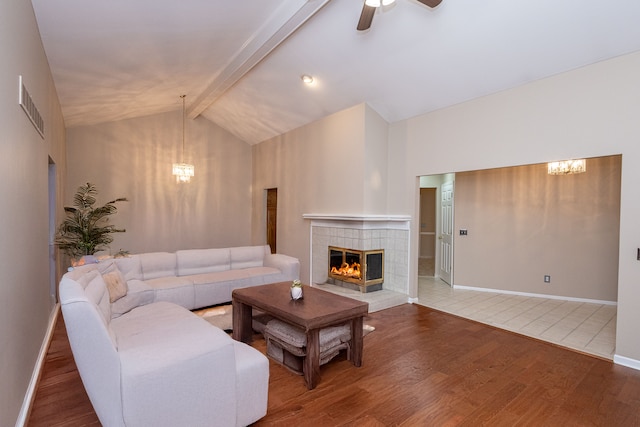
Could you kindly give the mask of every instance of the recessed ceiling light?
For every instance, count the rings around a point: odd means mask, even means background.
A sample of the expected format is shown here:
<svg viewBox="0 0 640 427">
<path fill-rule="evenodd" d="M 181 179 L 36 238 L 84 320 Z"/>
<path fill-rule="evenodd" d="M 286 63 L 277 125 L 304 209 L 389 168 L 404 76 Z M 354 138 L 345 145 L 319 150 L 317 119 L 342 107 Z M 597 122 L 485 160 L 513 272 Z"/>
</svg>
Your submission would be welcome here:
<svg viewBox="0 0 640 427">
<path fill-rule="evenodd" d="M 301 79 L 304 83 L 309 85 L 313 83 L 314 82 L 314 78 L 312 76 L 308 75 L 303 75 L 302 74 Z"/>
</svg>

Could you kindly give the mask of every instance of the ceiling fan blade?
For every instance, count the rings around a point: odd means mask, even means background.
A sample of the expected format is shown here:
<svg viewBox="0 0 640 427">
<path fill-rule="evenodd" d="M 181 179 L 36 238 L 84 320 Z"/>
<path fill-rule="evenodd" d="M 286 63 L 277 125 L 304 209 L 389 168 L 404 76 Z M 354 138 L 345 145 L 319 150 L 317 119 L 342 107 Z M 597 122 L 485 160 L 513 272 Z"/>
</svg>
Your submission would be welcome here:
<svg viewBox="0 0 640 427">
<path fill-rule="evenodd" d="M 369 6 L 365 4 L 363 7 L 362 11 L 357 27 L 357 31 L 363 31 L 369 29 L 371 25 L 376 9 L 375 7 Z"/>
<path fill-rule="evenodd" d="M 429 7 L 434 8 L 439 5 L 442 1 L 443 0 L 417 0 L 421 3 Z"/>
</svg>

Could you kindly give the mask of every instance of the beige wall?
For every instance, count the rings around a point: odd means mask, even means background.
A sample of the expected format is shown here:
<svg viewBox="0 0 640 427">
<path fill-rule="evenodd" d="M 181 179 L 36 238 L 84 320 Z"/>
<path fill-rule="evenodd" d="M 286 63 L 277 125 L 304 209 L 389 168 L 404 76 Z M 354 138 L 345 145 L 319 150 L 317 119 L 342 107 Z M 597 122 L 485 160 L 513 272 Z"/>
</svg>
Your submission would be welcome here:
<svg viewBox="0 0 640 427">
<path fill-rule="evenodd" d="M 68 129 L 68 154 L 69 169 L 66 187 L 66 204 L 71 204 L 73 194 L 79 185 L 88 181 L 97 185 L 99 191 L 98 202 L 102 204 L 117 197 L 127 197 L 129 201 L 119 204 L 119 211 L 112 219 L 113 224 L 126 229 L 126 233 L 117 233 L 111 246 L 111 253 L 123 249 L 136 253 L 156 251 L 173 251 L 181 249 L 247 245 L 251 243 L 251 147 L 203 117 L 193 120 L 187 119 L 185 137 L 185 161 L 195 164 L 195 176 L 190 184 L 177 184 L 171 173 L 172 162 L 180 161 L 182 142 L 182 111 L 177 111 L 146 117 Z"/>
<path fill-rule="evenodd" d="M 254 243 L 263 242 L 265 233 L 264 190 L 270 188 L 278 188 L 278 252 L 298 257 L 301 262 L 301 279 L 310 280 L 309 262 L 310 252 L 310 221 L 302 219 L 305 213 L 343 214 L 384 213 L 386 201 L 386 124 L 373 110 L 362 104 L 343 111 L 260 144 L 254 146 Z M 364 159 L 370 159 L 373 164 L 364 167 Z M 365 134 L 373 136 L 365 146 Z"/>
<path fill-rule="evenodd" d="M 0 331 L 0 426 L 15 426 L 54 308 L 50 295 L 49 265 L 48 174 L 49 157 L 55 162 L 58 184 L 62 181 L 65 167 L 64 148 L 64 125 L 57 98 L 30 2 L 19 0 L 0 1 L 0 199 L 2 203 L 0 242 Z M 23 75 L 24 82 L 44 120 L 46 139 L 42 139 L 18 104 L 18 75 Z M 60 187 L 52 192 L 61 196 Z M 61 213 L 61 206 L 57 206 L 56 212 Z"/>
<path fill-rule="evenodd" d="M 368 106 L 364 104 L 364 118 L 365 134 L 364 149 L 362 153 L 353 156 L 353 161 L 364 163 L 364 173 L 362 180 L 363 207 L 360 213 L 367 214 L 381 214 L 386 213 L 386 201 L 388 174 L 387 164 L 388 138 L 388 123 L 372 109 Z"/>
<path fill-rule="evenodd" d="M 640 322 L 640 263 L 636 259 L 637 249 L 640 245 L 640 199 L 637 188 L 640 178 L 640 119 L 640 52 L 599 63 L 516 88 L 390 125 L 389 169 L 399 173 L 389 173 L 389 188 L 403 188 L 407 191 L 388 192 L 390 214 L 411 213 L 416 224 L 418 193 L 418 176 L 537 163 L 570 158 L 622 154 L 622 169 L 618 289 L 617 355 L 640 361 L 640 345 L 635 328 Z M 416 257 L 412 257 L 410 290 L 417 294 Z M 418 253 L 417 233 L 412 232 L 411 253 Z"/>
<path fill-rule="evenodd" d="M 455 284 L 484 288 L 587 299 L 617 301 L 620 188 L 621 156 L 610 156 L 587 159 L 587 173 L 564 176 L 548 176 L 546 164 L 542 164 L 456 173 L 455 185 Z M 459 236 L 458 229 L 467 229 L 468 236 Z M 551 275 L 551 283 L 544 283 L 544 275 Z"/>
</svg>

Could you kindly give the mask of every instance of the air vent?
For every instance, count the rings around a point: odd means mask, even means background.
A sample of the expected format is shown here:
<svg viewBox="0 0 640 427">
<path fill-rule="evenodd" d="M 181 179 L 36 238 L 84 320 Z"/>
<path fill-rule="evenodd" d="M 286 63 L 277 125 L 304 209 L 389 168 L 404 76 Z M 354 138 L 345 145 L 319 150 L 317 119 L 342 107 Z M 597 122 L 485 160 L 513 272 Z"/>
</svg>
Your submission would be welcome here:
<svg viewBox="0 0 640 427">
<path fill-rule="evenodd" d="M 44 122 L 42 118 L 29 93 L 23 83 L 22 77 L 20 74 L 19 79 L 19 103 L 22 108 L 42 138 L 44 139 Z"/>
</svg>

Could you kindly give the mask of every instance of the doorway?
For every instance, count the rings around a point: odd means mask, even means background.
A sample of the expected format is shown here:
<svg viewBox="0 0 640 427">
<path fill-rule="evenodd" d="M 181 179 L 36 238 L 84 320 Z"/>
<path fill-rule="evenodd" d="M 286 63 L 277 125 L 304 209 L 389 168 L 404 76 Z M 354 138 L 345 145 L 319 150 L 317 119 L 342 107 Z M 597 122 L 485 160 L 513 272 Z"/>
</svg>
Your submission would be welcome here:
<svg viewBox="0 0 640 427">
<path fill-rule="evenodd" d="M 448 286 L 452 286 L 453 280 L 453 252 L 454 194 L 455 173 L 425 176 L 419 177 L 419 191 L 418 262 L 418 277 L 431 277 L 444 280 Z M 433 263 L 433 269 L 431 269 L 431 263 Z"/>
<path fill-rule="evenodd" d="M 436 232 L 436 218 L 437 214 L 436 199 L 436 192 L 437 188 L 433 187 L 427 188 L 420 188 L 420 226 L 418 276 L 431 277 L 435 276 Z"/>
<path fill-rule="evenodd" d="M 266 237 L 267 243 L 270 247 L 272 253 L 276 253 L 277 249 L 276 243 L 277 229 L 277 188 L 266 189 Z"/>
</svg>

